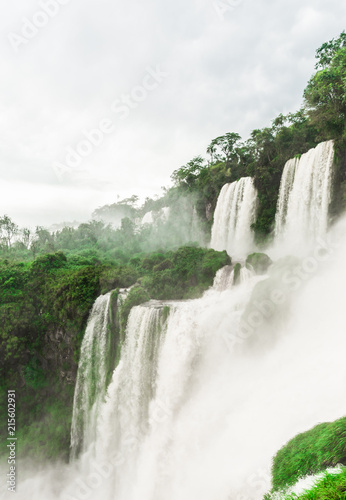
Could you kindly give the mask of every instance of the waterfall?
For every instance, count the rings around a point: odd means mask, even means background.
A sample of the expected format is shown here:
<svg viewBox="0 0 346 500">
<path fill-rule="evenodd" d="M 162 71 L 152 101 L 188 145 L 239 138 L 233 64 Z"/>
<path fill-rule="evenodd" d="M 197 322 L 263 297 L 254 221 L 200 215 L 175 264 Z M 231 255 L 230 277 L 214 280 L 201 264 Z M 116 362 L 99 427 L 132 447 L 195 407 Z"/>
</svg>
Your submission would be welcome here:
<svg viewBox="0 0 346 500">
<path fill-rule="evenodd" d="M 109 379 L 114 366 L 116 351 L 116 345 L 118 341 L 116 329 L 116 305 L 119 300 L 123 300 L 123 295 L 128 292 L 118 292 L 117 301 L 113 304 L 112 291 L 105 295 L 101 295 L 95 302 L 89 317 L 86 330 L 82 342 L 74 398 L 71 431 L 71 458 L 76 459 L 79 454 L 86 451 L 91 444 L 95 442 L 96 436 L 96 425 L 100 407 L 104 400 Z"/>
<path fill-rule="evenodd" d="M 298 159 L 289 160 L 285 165 L 280 186 L 275 227 L 276 238 L 290 245 L 312 242 L 326 233 L 328 226 L 329 207 L 331 199 L 331 191 L 333 168 L 334 146 L 332 141 L 327 141 L 310 150 Z"/>
<path fill-rule="evenodd" d="M 289 197 L 292 190 L 296 168 L 299 161 L 296 157 L 287 161 L 284 168 L 281 179 L 275 221 L 275 235 L 277 236 L 283 233 L 285 227 L 287 215 Z"/>
<path fill-rule="evenodd" d="M 212 234 L 210 246 L 216 250 L 225 250 L 233 257 L 242 258 L 253 248 L 253 233 L 250 226 L 255 222 L 257 201 L 257 194 L 252 177 L 244 177 L 237 181 L 223 186 L 218 199 L 214 215 L 214 221 L 212 229 Z"/>
<path fill-rule="evenodd" d="M 343 284 L 346 279 L 346 222 L 333 228 L 331 246 L 313 254 L 317 266 L 306 266 L 304 261 L 281 267 L 272 278 L 253 276 L 238 285 L 194 300 L 162 302 L 152 301 L 131 310 L 120 362 L 115 369 L 105 396 L 100 403 L 94 431 L 89 441 L 95 440 L 89 451 L 67 466 L 57 465 L 21 481 L 18 499 L 53 500 L 110 499 L 125 500 L 208 500 L 215 498 L 222 500 L 263 500 L 263 495 L 270 487 L 270 469 L 272 457 L 289 439 L 321 422 L 336 420 L 346 413 L 346 403 L 340 396 L 344 392 L 346 377 L 344 345 L 346 314 L 344 305 Z M 105 313 L 108 297 L 104 296 L 96 302 L 88 324 L 88 337 L 92 338 L 91 327 L 92 319 L 101 339 L 104 331 Z M 245 320 L 251 328 L 243 329 Z M 297 267 L 304 272 L 296 274 Z"/>
<path fill-rule="evenodd" d="M 235 274 L 234 267 L 230 265 L 227 265 L 218 270 L 215 276 L 212 288 L 210 291 L 217 291 L 221 292 L 231 288 L 235 283 Z M 238 283 L 243 283 L 250 279 L 254 274 L 251 270 L 244 266 L 242 266 L 239 271 Z"/>
<path fill-rule="evenodd" d="M 125 462 L 127 472 L 129 475 L 134 466 L 133 460 L 136 456 L 139 447 L 149 428 L 153 412 L 161 411 L 159 407 L 153 410 L 151 406 L 156 392 L 157 369 L 161 346 L 165 335 L 165 326 L 169 311 L 169 305 L 152 300 L 150 303 L 132 308 L 128 321 L 126 332 L 126 339 L 122 349 L 121 361 L 115 370 L 107 392 L 106 401 L 100 413 L 98 439 L 96 443 L 96 459 L 101 461 L 106 458 L 109 463 Z M 127 495 L 121 480 L 125 473 L 123 469 L 120 478 L 115 474 L 112 491 L 118 495 Z"/>
<path fill-rule="evenodd" d="M 346 403 L 340 395 L 345 391 L 346 370 L 344 349 L 346 314 L 342 284 L 346 281 L 346 219 L 331 229 L 330 241 L 303 260 L 294 258 L 282 259 L 271 266 L 268 276 L 257 276 L 245 267 L 241 267 L 239 283 L 234 287 L 234 268 L 227 266 L 218 271 L 211 290 L 198 299 L 183 301 L 152 301 L 132 308 L 128 321 L 120 361 L 109 378 L 109 373 L 116 354 L 108 346 L 114 342 L 112 293 L 99 297 L 93 306 L 83 341 L 75 393 L 72 432 L 72 456 L 79 456 L 68 465 L 57 464 L 21 481 L 18 500 L 99 500 L 211 500 L 261 500 L 270 487 L 270 471 L 272 456 L 292 437 L 311 428 L 320 422 L 332 421 L 346 415 Z M 295 224 L 299 231 L 304 223 L 315 235 L 325 230 L 328 219 L 333 145 L 329 142 L 288 163 L 283 174 L 277 219 L 277 232 L 282 235 Z M 255 213 L 256 193 L 250 177 L 224 187 L 220 193 L 213 229 L 213 245 L 230 252 L 243 251 L 252 238 L 250 228 Z"/>
</svg>

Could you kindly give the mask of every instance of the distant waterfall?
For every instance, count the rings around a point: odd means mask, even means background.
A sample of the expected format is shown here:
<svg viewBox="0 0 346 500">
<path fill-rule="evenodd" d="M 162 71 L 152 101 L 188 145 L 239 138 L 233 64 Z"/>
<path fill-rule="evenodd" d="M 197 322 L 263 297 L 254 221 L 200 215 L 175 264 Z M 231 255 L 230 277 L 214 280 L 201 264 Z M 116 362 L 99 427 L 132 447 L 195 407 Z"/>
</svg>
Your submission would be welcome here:
<svg viewBox="0 0 346 500">
<path fill-rule="evenodd" d="M 302 155 L 300 159 L 292 159 L 286 163 L 282 176 L 276 214 L 275 231 L 276 237 L 290 244 L 294 242 L 303 243 L 312 241 L 318 237 L 324 235 L 327 230 L 328 225 L 329 207 L 331 199 L 331 191 L 334 150 L 333 141 L 328 141 L 320 144 L 315 148 Z"/>
<path fill-rule="evenodd" d="M 114 310 L 112 312 L 112 291 L 105 295 L 101 295 L 95 302 L 89 317 L 87 327 L 82 342 L 74 398 L 71 432 L 71 457 L 76 458 L 81 452 L 86 451 L 89 446 L 96 438 L 96 424 L 100 406 L 103 402 L 110 376 L 114 367 L 116 342 Z"/>
<path fill-rule="evenodd" d="M 250 226 L 255 222 L 257 201 L 257 194 L 252 177 L 243 177 L 238 181 L 224 185 L 220 193 L 214 215 L 214 222 L 212 230 L 211 247 L 218 251 L 225 250 L 232 256 L 240 258 L 245 256 L 253 247 L 253 233 Z"/>
</svg>

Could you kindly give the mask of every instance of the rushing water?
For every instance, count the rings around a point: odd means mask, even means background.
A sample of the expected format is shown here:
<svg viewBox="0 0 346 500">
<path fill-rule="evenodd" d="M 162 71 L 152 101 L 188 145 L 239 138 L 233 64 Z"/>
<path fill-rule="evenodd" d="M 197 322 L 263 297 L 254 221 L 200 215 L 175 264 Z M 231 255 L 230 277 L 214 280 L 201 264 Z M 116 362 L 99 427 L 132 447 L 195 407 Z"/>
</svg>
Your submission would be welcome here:
<svg viewBox="0 0 346 500">
<path fill-rule="evenodd" d="M 212 229 L 211 247 L 217 250 L 226 250 L 232 257 L 241 258 L 245 256 L 253 247 L 253 233 L 250 226 L 255 222 L 257 201 L 257 194 L 252 177 L 245 177 L 232 183 L 224 185 L 220 193 L 214 215 L 214 221 Z"/>
<path fill-rule="evenodd" d="M 211 292 L 217 291 L 221 292 L 231 288 L 233 286 L 238 283 L 243 283 L 249 279 L 253 276 L 253 272 L 249 269 L 244 266 L 242 266 L 239 272 L 238 279 L 235 275 L 234 266 L 228 265 L 217 271 Z"/>
<path fill-rule="evenodd" d="M 72 457 L 76 457 L 82 450 L 86 451 L 91 442 L 95 441 L 96 433 L 96 419 L 107 388 L 107 361 L 109 350 L 109 319 L 108 314 L 111 293 L 105 295 L 101 295 L 96 301 L 92 309 L 82 344 L 74 397 L 73 416 L 71 430 L 71 453 Z"/>
<path fill-rule="evenodd" d="M 261 500 L 270 486 L 270 459 L 286 441 L 320 422 L 334 420 L 346 414 L 346 404 L 342 396 L 346 385 L 344 284 L 346 280 L 346 220 L 335 226 L 326 242 L 316 242 L 313 251 L 300 260 L 283 259 L 268 270 L 269 276 L 259 277 L 242 267 L 239 283 L 234 286 L 234 269 L 229 265 L 218 272 L 212 289 L 199 299 L 187 301 L 152 301 L 131 310 L 120 361 L 106 390 L 106 363 L 103 356 L 108 336 L 106 327 L 109 316 L 109 296 L 100 297 L 95 303 L 84 339 L 76 389 L 72 445 L 78 442 L 79 458 L 68 465 L 56 465 L 20 481 L 17 499 L 54 500 L 212 500 Z M 325 142 L 318 150 L 321 158 L 313 163 L 324 172 L 325 184 L 312 182 L 309 176 L 301 177 L 313 189 L 329 186 L 326 163 L 333 145 Z M 221 193 L 214 225 L 214 238 L 217 233 L 215 225 L 221 225 L 221 208 L 232 205 L 229 193 L 240 189 L 240 181 L 238 186 L 231 185 Z M 319 198 L 322 215 L 326 213 L 328 194 L 312 196 L 316 210 L 309 210 L 313 226 Z M 286 204 L 282 227 L 286 227 L 292 217 L 301 213 L 298 209 L 294 211 L 289 200 Z M 297 173 L 290 180 L 286 170 L 286 196 L 294 191 Z"/>
<path fill-rule="evenodd" d="M 275 231 L 277 239 L 281 239 L 286 244 L 298 246 L 303 242 L 309 243 L 324 235 L 327 231 L 329 218 L 329 207 L 331 199 L 331 187 L 333 171 L 334 148 L 333 141 L 329 141 L 320 144 L 315 148 L 302 155 L 300 159 L 292 159 L 287 162 L 283 171 L 278 200 Z"/>
</svg>

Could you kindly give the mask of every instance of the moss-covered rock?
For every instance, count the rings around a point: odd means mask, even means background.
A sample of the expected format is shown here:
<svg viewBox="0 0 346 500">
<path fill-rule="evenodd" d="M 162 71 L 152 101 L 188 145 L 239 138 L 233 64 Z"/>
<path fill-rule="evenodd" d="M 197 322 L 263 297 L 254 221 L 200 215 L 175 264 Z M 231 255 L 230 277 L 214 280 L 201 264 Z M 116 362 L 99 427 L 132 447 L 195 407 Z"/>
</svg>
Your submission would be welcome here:
<svg viewBox="0 0 346 500">
<path fill-rule="evenodd" d="M 146 290 L 140 285 L 134 285 L 131 289 L 127 297 L 121 307 L 120 313 L 121 319 L 120 317 L 122 328 L 126 328 L 127 321 L 132 307 L 139 305 L 146 302 L 150 300 L 150 297 Z M 123 338 L 123 332 L 121 332 Z"/>
<path fill-rule="evenodd" d="M 331 423 L 323 423 L 304 433 L 299 434 L 286 444 L 277 454 L 273 459 L 272 476 L 273 492 L 283 489 L 293 485 L 302 477 L 315 474 L 338 464 L 346 465 L 346 417 Z"/>
<path fill-rule="evenodd" d="M 240 281 L 240 277 L 241 267 L 242 267 L 240 263 L 236 263 L 233 270 L 234 274 L 233 275 L 233 285 L 237 285 Z"/>
<path fill-rule="evenodd" d="M 249 268 L 253 268 L 257 275 L 258 274 L 265 274 L 272 263 L 272 261 L 269 256 L 263 253 L 253 253 L 248 256 L 246 260 L 246 266 Z"/>
</svg>

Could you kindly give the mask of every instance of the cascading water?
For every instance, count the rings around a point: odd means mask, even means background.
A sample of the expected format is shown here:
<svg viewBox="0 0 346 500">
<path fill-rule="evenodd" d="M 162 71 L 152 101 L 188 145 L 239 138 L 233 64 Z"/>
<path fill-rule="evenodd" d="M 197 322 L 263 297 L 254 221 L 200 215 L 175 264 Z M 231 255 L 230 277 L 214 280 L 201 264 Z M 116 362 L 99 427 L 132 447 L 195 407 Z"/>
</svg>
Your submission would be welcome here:
<svg viewBox="0 0 346 500">
<path fill-rule="evenodd" d="M 327 141 L 310 150 L 298 159 L 289 160 L 286 164 L 282 176 L 278 200 L 275 230 L 276 238 L 293 247 L 306 243 L 311 243 L 319 237 L 324 236 L 328 228 L 329 212 L 329 207 L 331 199 L 331 189 L 333 169 L 334 147 L 333 141 Z"/>
<path fill-rule="evenodd" d="M 114 373 L 98 423 L 95 460 L 87 471 L 81 473 L 82 481 L 90 490 L 90 498 L 126 500 L 209 500 L 214 497 L 223 500 L 239 500 L 243 494 L 250 500 L 262 500 L 264 492 L 270 488 L 269 472 L 271 456 L 290 438 L 322 421 L 334 420 L 345 414 L 345 404 L 339 396 L 346 381 L 346 369 L 342 349 L 335 351 L 335 345 L 342 345 L 346 316 L 339 287 L 346 276 L 346 266 L 343 255 L 344 241 L 341 248 L 327 248 L 320 252 L 319 272 L 301 279 L 297 290 L 295 268 L 283 268 L 272 284 L 264 277 L 251 276 L 246 281 L 221 292 L 214 289 L 200 299 L 180 302 L 150 302 L 131 311 L 121 363 Z M 278 311 L 277 318 L 268 314 L 268 300 L 253 293 L 260 286 L 270 286 L 274 294 L 290 292 L 294 297 L 273 303 Z M 92 485 L 92 474 L 100 475 L 99 470 L 110 471 L 97 488 Z M 67 490 L 71 498 L 79 499 L 80 485 L 73 483 Z M 282 317 L 289 313 L 289 319 L 282 324 Z M 240 328 L 245 322 L 252 327 L 248 329 Z"/>
<path fill-rule="evenodd" d="M 224 185 L 220 193 L 215 211 L 212 232 L 211 242 L 210 246 L 216 250 L 226 250 L 232 257 L 241 258 L 245 256 L 253 246 L 253 233 L 250 226 L 255 222 L 257 201 L 257 194 L 252 177 L 243 177 L 238 181 Z"/>
<path fill-rule="evenodd" d="M 346 221 L 341 221 L 333 230 L 330 241 L 302 260 L 283 259 L 269 268 L 270 277 L 246 274 L 237 286 L 233 286 L 232 269 L 227 266 L 215 277 L 214 288 L 199 299 L 179 302 L 152 302 L 131 309 L 120 362 L 96 414 L 89 410 L 95 422 L 86 426 L 90 448 L 68 466 L 58 466 L 22 482 L 17 494 L 17 499 L 58 500 L 179 500 L 261 500 L 269 487 L 271 458 L 282 445 L 298 433 L 308 430 L 319 422 L 335 420 L 346 414 L 346 405 L 342 397 L 346 382 L 344 346 L 346 315 L 343 289 L 346 279 Z M 86 333 L 85 346 L 91 346 L 94 333 L 102 340 L 107 296 L 97 300 Z M 226 207 L 226 188 L 219 201 Z M 316 162 L 325 173 L 324 162 Z M 285 218 L 291 211 L 289 202 Z M 93 356 L 86 356 L 92 365 Z M 106 380 L 101 372 L 100 380 Z"/>
<path fill-rule="evenodd" d="M 107 388 L 107 375 L 111 340 L 110 336 L 109 313 L 109 308 L 111 297 L 111 292 L 106 295 L 101 295 L 96 301 L 92 309 L 81 347 L 80 359 L 75 390 L 72 422 L 71 431 L 71 457 L 76 458 L 79 453 L 86 450 L 90 444 L 95 441 L 96 422 L 97 416 Z"/>
<path fill-rule="evenodd" d="M 218 291 L 220 292 L 229 289 L 237 283 L 243 283 L 252 277 L 254 273 L 249 269 L 243 265 L 239 270 L 238 277 L 235 276 L 235 271 L 233 266 L 227 265 L 217 271 L 216 275 L 214 279 L 213 286 L 209 293 L 214 291 Z"/>
<path fill-rule="evenodd" d="M 286 223 L 288 209 L 288 205 L 289 199 L 292 189 L 297 165 L 300 161 L 296 158 L 287 161 L 284 168 L 281 180 L 275 220 L 275 234 L 278 238 L 284 231 Z"/>
<path fill-rule="evenodd" d="M 76 459 L 79 454 L 87 451 L 90 445 L 95 443 L 96 437 L 97 420 L 101 405 L 104 401 L 108 384 L 114 368 L 117 346 L 120 340 L 119 336 L 122 325 L 117 320 L 117 313 L 128 293 L 128 289 L 122 289 L 117 292 L 110 292 L 105 295 L 101 295 L 95 302 L 89 317 L 81 348 L 74 398 L 71 432 L 71 458 Z"/>
</svg>

